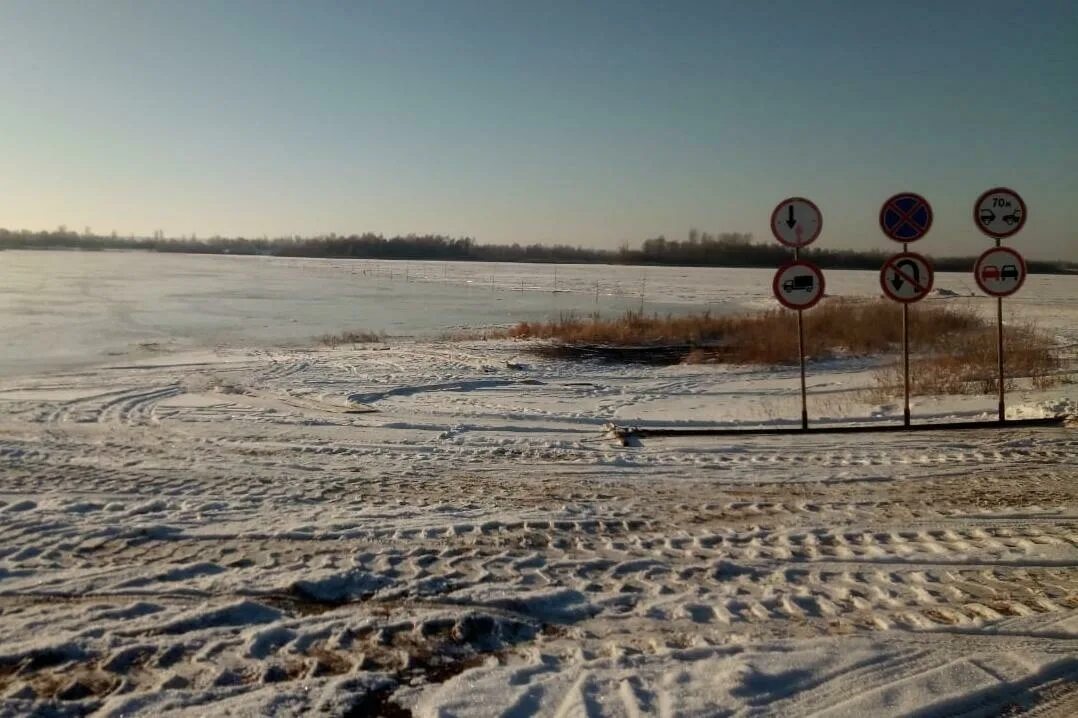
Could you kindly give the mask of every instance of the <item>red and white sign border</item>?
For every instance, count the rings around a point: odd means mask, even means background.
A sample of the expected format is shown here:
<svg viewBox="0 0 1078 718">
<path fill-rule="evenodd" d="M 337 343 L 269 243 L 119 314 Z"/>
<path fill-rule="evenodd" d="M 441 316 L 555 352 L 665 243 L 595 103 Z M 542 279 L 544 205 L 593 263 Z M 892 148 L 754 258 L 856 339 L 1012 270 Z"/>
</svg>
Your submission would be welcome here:
<svg viewBox="0 0 1078 718">
<path fill-rule="evenodd" d="M 785 198 L 776 206 L 771 215 L 770 222 L 770 226 L 772 233 L 776 240 L 785 246 L 796 249 L 805 247 L 816 241 L 822 232 L 823 224 L 823 218 L 822 213 L 817 205 L 809 199 L 798 196 Z M 782 208 L 786 205 L 795 201 L 804 203 L 813 208 L 819 220 L 818 225 L 815 232 L 810 239 L 800 244 L 792 244 L 783 239 L 775 229 L 776 218 Z"/>
<path fill-rule="evenodd" d="M 823 299 L 826 288 L 826 284 L 822 270 L 811 262 L 799 259 L 788 262 L 779 267 L 773 278 L 773 293 L 780 304 L 789 309 L 798 310 L 804 310 L 812 308 Z M 780 290 L 780 279 L 783 273 L 794 266 L 803 266 L 807 268 L 817 277 L 819 284 L 819 291 L 815 298 L 809 303 L 800 305 L 791 304 L 785 299 Z"/>
<path fill-rule="evenodd" d="M 973 211 L 972 215 L 974 223 L 981 232 L 994 239 L 1006 239 L 1018 233 L 1024 226 L 1028 214 L 1026 205 L 1022 197 L 1015 191 L 1006 187 L 996 187 L 982 193 L 978 197 L 973 206 Z M 993 233 L 986 228 L 980 220 L 979 213 L 980 206 L 983 200 L 989 196 L 996 193 L 1007 193 L 1013 195 L 1017 200 L 1021 210 L 1021 216 L 1016 226 L 1011 230 L 1004 234 Z"/>
<path fill-rule="evenodd" d="M 931 291 L 934 285 L 934 267 L 926 257 L 918 253 L 912 252 L 901 252 L 887 259 L 880 271 L 880 281 L 883 292 L 890 300 L 906 304 L 912 304 L 925 298 Z M 886 277 L 888 267 L 894 267 L 895 271 L 902 272 L 893 265 L 905 258 L 910 258 L 921 262 L 929 271 L 927 285 L 923 287 L 923 292 L 916 297 L 908 298 L 900 297 L 891 293 L 892 291 Z M 902 275 L 905 280 L 915 284 L 908 276 Z"/>
<path fill-rule="evenodd" d="M 1016 250 L 1010 247 L 1004 246 L 999 246 L 990 248 L 981 254 L 976 261 L 973 269 L 975 281 L 980 289 L 986 294 L 993 297 L 1000 298 L 1009 296 L 1017 292 L 1024 284 L 1028 275 L 1028 266 L 1023 256 Z M 1002 293 L 987 288 L 982 280 L 980 269 L 982 263 L 989 254 L 998 251 L 1003 251 L 1012 254 L 1016 259 L 1022 268 L 1022 272 L 1018 282 L 1014 288 Z"/>
<path fill-rule="evenodd" d="M 934 212 L 932 207 L 928 200 L 921 195 L 917 193 L 905 191 L 897 193 L 887 198 L 882 205 L 879 214 L 879 225 L 884 235 L 891 240 L 904 244 L 912 243 L 924 238 L 931 229 L 934 221 Z M 903 197 L 912 197 L 919 201 L 926 208 L 928 215 L 928 224 L 921 232 L 918 236 L 911 239 L 904 239 L 893 236 L 888 230 L 884 221 L 885 213 L 893 201 Z"/>
</svg>

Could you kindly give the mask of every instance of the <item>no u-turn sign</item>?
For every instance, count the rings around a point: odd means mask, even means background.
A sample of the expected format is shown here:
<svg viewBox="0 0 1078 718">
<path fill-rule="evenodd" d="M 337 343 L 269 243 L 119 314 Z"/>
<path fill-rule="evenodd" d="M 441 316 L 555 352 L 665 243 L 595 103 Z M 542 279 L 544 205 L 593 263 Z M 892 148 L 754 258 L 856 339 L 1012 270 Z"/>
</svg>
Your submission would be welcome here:
<svg viewBox="0 0 1078 718">
<path fill-rule="evenodd" d="M 933 269 L 928 259 L 917 253 L 905 252 L 893 256 L 887 260 L 881 270 L 880 277 L 881 287 L 885 295 L 892 300 L 904 303 L 918 302 L 930 293 L 934 282 Z"/>
</svg>

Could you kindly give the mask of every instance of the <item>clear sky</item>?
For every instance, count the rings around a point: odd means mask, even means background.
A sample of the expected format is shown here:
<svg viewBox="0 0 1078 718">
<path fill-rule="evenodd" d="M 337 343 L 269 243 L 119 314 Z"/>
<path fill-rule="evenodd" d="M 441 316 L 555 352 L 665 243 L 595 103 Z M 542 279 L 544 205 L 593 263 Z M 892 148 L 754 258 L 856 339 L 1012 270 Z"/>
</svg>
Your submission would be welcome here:
<svg viewBox="0 0 1078 718">
<path fill-rule="evenodd" d="M 460 0 L 361 2 L 182 1 L 81 2 L 3 0 L 0 4 L 0 157 L 0 226 L 11 228 L 91 227 L 98 232 L 268 236 L 335 232 L 438 233 L 473 236 L 482 242 L 558 242 L 611 248 L 660 234 L 681 239 L 691 226 L 707 231 L 745 231 L 769 240 L 768 216 L 776 201 L 796 193 L 816 200 L 826 219 L 819 246 L 891 248 L 876 225 L 880 202 L 899 189 L 921 192 L 934 204 L 937 224 L 917 248 L 936 254 L 973 253 L 988 242 L 971 224 L 972 202 L 982 189 L 1007 184 L 1023 194 L 1030 208 L 1028 225 L 1011 243 L 1035 257 L 1078 258 L 1078 2 L 867 2 L 642 1 Z"/>
</svg>

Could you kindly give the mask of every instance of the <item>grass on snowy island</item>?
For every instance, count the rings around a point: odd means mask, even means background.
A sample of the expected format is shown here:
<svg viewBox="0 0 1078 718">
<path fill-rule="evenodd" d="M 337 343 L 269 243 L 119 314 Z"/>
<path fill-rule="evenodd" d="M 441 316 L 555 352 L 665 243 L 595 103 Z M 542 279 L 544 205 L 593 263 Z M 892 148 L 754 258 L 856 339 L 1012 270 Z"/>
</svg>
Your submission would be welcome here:
<svg viewBox="0 0 1078 718">
<path fill-rule="evenodd" d="M 617 318 L 565 316 L 551 322 L 522 322 L 505 332 L 505 337 L 534 341 L 528 350 L 546 356 L 562 358 L 590 358 L 657 363 L 725 363 L 774 366 L 797 362 L 796 312 L 775 309 L 751 314 L 660 316 L 631 311 Z M 996 327 L 969 307 L 924 303 L 910 309 L 911 368 L 915 394 L 975 393 L 996 391 Z M 834 299 L 803 313 L 807 355 L 812 359 L 889 356 L 902 349 L 901 306 L 885 300 L 862 301 Z M 1005 326 L 1007 382 L 1025 379 L 1037 388 L 1046 388 L 1061 381 L 1063 361 L 1053 339 L 1030 324 Z M 901 385 L 901 364 L 887 362 L 875 372 L 876 392 L 883 398 Z"/>
</svg>

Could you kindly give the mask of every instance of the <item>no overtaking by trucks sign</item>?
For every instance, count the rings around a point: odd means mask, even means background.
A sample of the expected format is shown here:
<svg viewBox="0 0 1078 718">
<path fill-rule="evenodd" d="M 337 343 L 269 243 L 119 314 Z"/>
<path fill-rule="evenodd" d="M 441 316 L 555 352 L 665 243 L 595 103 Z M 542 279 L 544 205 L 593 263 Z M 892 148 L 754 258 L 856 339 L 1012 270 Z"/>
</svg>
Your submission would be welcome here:
<svg viewBox="0 0 1078 718">
<path fill-rule="evenodd" d="M 802 260 L 798 260 L 787 263 L 778 269 L 773 280 L 773 291 L 778 301 L 784 306 L 791 309 L 800 310 L 811 308 L 821 300 L 824 294 L 825 284 L 822 271 L 812 263 Z"/>
</svg>

